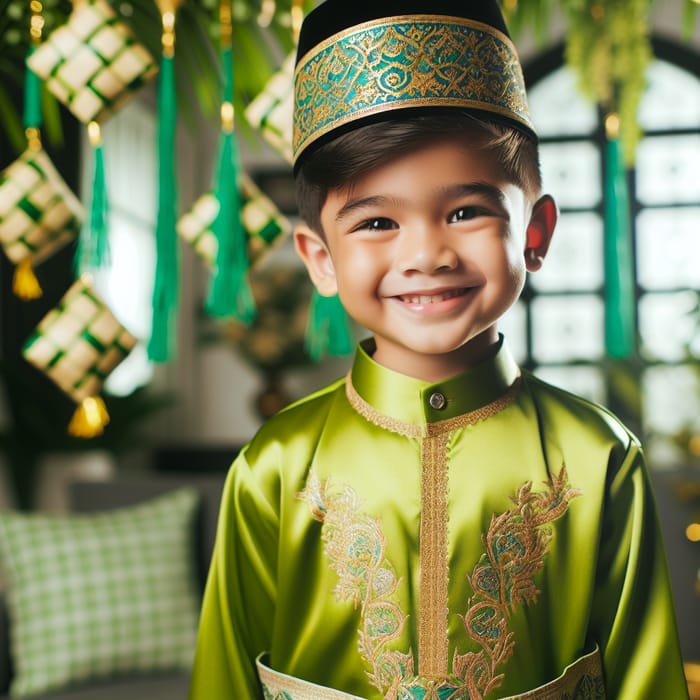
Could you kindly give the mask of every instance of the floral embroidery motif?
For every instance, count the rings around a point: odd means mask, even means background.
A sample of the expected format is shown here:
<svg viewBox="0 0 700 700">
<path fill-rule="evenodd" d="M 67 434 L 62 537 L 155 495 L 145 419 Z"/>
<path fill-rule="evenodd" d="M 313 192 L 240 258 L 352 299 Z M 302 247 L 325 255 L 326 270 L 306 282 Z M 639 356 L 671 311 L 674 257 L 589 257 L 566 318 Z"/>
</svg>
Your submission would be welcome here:
<svg viewBox="0 0 700 700">
<path fill-rule="evenodd" d="M 464 680 L 466 693 L 464 697 L 473 700 L 479 700 L 502 684 L 503 676 L 496 671 L 511 655 L 514 647 L 513 632 L 508 632 L 507 617 L 516 606 L 535 603 L 539 593 L 534 581 L 535 574 L 542 568 L 553 533 L 547 525 L 566 513 L 570 500 L 582 493 L 569 487 L 566 471 L 563 467 L 558 476 L 554 474 L 549 483 L 549 489 L 543 493 L 532 492 L 532 482 L 525 483 L 512 500 L 514 507 L 500 515 L 493 515 L 486 535 L 482 536 L 485 552 L 468 578 L 474 594 L 470 600 L 468 612 L 462 619 L 468 636 L 482 647 L 480 651 L 461 654 L 454 650 L 452 674 Z"/>
<path fill-rule="evenodd" d="M 587 674 L 579 680 L 573 692 L 563 694 L 561 700 L 605 700 L 606 696 L 604 681 L 601 675 L 593 675 Z"/>
<path fill-rule="evenodd" d="M 402 633 L 406 617 L 391 598 L 400 584 L 392 565 L 385 558 L 385 539 L 378 520 L 359 511 L 359 499 L 354 490 L 347 486 L 338 494 L 328 494 L 327 482 L 322 485 L 314 471 L 310 471 L 305 489 L 298 496 L 309 503 L 313 517 L 324 523 L 322 535 L 326 553 L 338 577 L 334 592 L 338 600 L 351 600 L 357 609 L 359 605 L 362 626 L 359 632 L 359 650 L 362 656 L 369 661 L 372 669 L 368 674 L 371 684 L 382 690 L 389 688 L 400 679 L 413 676 L 413 655 L 384 649 L 386 645 Z"/>
<path fill-rule="evenodd" d="M 322 537 L 327 555 L 339 579 L 334 591 L 338 600 L 351 600 L 360 610 L 359 651 L 372 668 L 368 673 L 371 684 L 380 690 L 386 700 L 480 700 L 502 684 L 504 675 L 497 670 L 512 654 L 516 642 L 508 629 L 508 616 L 517 606 L 535 603 L 539 593 L 533 578 L 543 565 L 553 533 L 550 524 L 565 513 L 570 501 L 581 493 L 569 486 L 566 471 L 563 467 L 559 474 L 552 477 L 545 492 L 533 492 L 531 482 L 525 483 L 512 498 L 513 506 L 503 514 L 493 515 L 487 532 L 482 536 L 485 552 L 467 578 L 474 592 L 468 603 L 468 611 L 462 618 L 467 635 L 482 648 L 477 652 L 453 653 L 452 674 L 444 679 L 415 676 L 412 648 L 407 653 L 386 649 L 387 644 L 401 636 L 407 617 L 392 599 L 400 582 L 391 563 L 385 557 L 385 540 L 379 520 L 361 512 L 359 499 L 355 491 L 346 485 L 340 493 L 330 493 L 327 482 L 321 483 L 314 471 L 309 474 L 306 487 L 298 496 L 309 504 L 313 517 L 323 523 Z M 590 688 L 582 680 L 573 698 L 585 697 Z"/>
</svg>

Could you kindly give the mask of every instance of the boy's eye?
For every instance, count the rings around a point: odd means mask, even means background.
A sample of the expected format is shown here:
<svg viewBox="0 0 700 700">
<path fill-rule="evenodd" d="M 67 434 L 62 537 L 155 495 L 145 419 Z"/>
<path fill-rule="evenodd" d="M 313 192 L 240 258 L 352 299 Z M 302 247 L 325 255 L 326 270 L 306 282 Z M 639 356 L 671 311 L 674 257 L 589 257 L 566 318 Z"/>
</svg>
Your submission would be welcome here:
<svg viewBox="0 0 700 700">
<path fill-rule="evenodd" d="M 476 206 L 465 206 L 457 209 L 450 215 L 449 222 L 453 223 L 461 221 L 470 220 L 480 216 L 485 216 L 490 213 L 482 207 Z"/>
<path fill-rule="evenodd" d="M 388 218 L 382 217 L 378 217 L 366 220 L 356 227 L 356 230 L 384 231 L 396 228 L 396 225 L 394 221 Z"/>
</svg>

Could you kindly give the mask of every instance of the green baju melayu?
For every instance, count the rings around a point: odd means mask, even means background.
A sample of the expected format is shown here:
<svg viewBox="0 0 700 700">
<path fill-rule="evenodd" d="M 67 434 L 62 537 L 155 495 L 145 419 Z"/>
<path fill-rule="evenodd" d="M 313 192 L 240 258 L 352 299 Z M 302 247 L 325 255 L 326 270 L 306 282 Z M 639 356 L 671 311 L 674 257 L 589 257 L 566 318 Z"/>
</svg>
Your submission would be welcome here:
<svg viewBox="0 0 700 700">
<path fill-rule="evenodd" d="M 687 697 L 664 551 L 643 457 L 637 441 L 610 413 L 520 371 L 503 344 L 486 362 L 450 380 L 431 384 L 392 372 L 372 361 L 368 343 L 359 348 L 350 376 L 296 403 L 266 423 L 233 464 L 223 496 L 217 540 L 203 604 L 199 640 L 190 693 L 191 700 L 313 699 L 358 697 L 373 700 L 475 700 L 479 698 L 593 698 L 679 700 Z"/>
</svg>

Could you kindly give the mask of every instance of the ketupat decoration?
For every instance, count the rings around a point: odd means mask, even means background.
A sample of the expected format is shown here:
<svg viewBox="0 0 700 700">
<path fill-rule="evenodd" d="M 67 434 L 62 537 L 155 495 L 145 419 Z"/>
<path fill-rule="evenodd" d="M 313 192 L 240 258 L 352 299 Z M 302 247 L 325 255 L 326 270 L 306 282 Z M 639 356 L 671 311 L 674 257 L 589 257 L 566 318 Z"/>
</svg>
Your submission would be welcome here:
<svg viewBox="0 0 700 700">
<path fill-rule="evenodd" d="M 246 120 L 254 127 L 258 129 L 261 135 L 289 164 L 293 164 L 292 130 L 294 102 L 294 73 L 296 57 L 296 48 L 285 57 L 280 68 L 268 81 L 264 89 L 249 105 L 245 111 Z M 292 38 L 296 47 L 303 18 L 303 0 L 291 0 L 291 16 Z M 263 7 L 266 15 L 274 14 L 274 2 L 270 2 L 272 9 Z"/>
<path fill-rule="evenodd" d="M 291 52 L 286 58 L 281 67 L 270 79 L 263 90 L 250 104 L 245 111 L 246 120 L 260 132 L 261 136 L 290 164 L 293 160 L 292 145 L 293 81 L 293 76 L 295 61 L 295 52 Z"/>
<path fill-rule="evenodd" d="M 116 318 L 106 304 L 93 289 L 89 275 L 82 275 L 69 289 L 56 307 L 43 318 L 24 345 L 22 352 L 25 359 L 43 372 L 78 405 L 67 430 L 74 436 L 88 438 L 102 433 L 110 418 L 99 394 L 107 377 L 135 346 L 137 340 Z"/>
<path fill-rule="evenodd" d="M 11 262 L 17 265 L 13 286 L 16 294 L 24 299 L 35 298 L 41 295 L 41 290 L 32 272 L 32 268 L 74 239 L 79 231 L 83 215 L 83 207 L 53 165 L 48 155 L 43 150 L 30 147 L 0 174 L 0 243 Z"/>
<path fill-rule="evenodd" d="M 27 147 L 20 157 L 0 174 L 0 242 L 8 257 L 16 266 L 13 281 L 13 292 L 24 300 L 39 298 L 43 293 L 32 267 L 48 257 L 76 236 L 82 219 L 82 206 L 63 180 L 42 148 L 41 135 L 42 117 L 40 105 L 41 81 L 29 68 L 25 68 L 23 118 Z M 31 39 L 28 55 L 32 55 L 41 41 L 44 22 L 42 14 L 43 6 L 39 0 L 32 0 L 31 5 L 30 33 Z"/>
<path fill-rule="evenodd" d="M 152 56 L 136 39 L 128 25 L 122 21 L 106 0 L 74 0 L 73 9 L 66 23 L 53 31 L 46 40 L 33 51 L 27 60 L 28 67 L 44 80 L 49 91 L 72 112 L 77 119 L 88 126 L 88 137 L 94 153 L 90 212 L 84 223 L 76 256 L 76 266 L 79 271 L 107 264 L 109 254 L 108 237 L 108 202 L 100 124 L 144 86 L 159 69 Z"/>
<path fill-rule="evenodd" d="M 106 0 L 74 0 L 74 8 L 66 23 L 52 32 L 46 41 L 39 46 L 28 59 L 28 66 L 44 80 L 49 91 L 73 113 L 84 124 L 94 121 L 101 122 L 133 95 L 157 72 L 157 65 L 150 53 L 137 41 L 129 27 L 118 16 Z"/>
<path fill-rule="evenodd" d="M 261 191 L 249 176 L 242 174 L 240 179 L 241 219 L 246 233 L 248 258 L 251 268 L 262 261 L 266 253 L 270 251 L 291 232 L 291 223 L 279 210 L 269 197 Z M 214 266 L 218 244 L 216 236 L 212 230 L 212 226 L 219 212 L 219 201 L 212 192 L 200 196 L 190 210 L 180 217 L 177 228 L 179 234 L 208 266 Z"/>
</svg>

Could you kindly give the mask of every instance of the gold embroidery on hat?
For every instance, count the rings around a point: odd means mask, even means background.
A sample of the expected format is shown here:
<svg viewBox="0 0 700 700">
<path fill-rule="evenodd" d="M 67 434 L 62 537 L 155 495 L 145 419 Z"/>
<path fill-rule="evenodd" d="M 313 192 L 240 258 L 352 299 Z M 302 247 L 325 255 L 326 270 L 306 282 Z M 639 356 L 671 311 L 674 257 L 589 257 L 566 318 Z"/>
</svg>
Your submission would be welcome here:
<svg viewBox="0 0 700 700">
<path fill-rule="evenodd" d="M 293 148 L 295 160 L 306 147 L 328 132 L 363 117 L 395 109 L 442 106 L 482 110 L 510 118 L 532 129 L 522 71 L 515 47 L 505 34 L 486 24 L 458 17 L 418 15 L 381 18 L 349 28 L 326 39 L 301 58 L 295 70 L 295 89 Z"/>
</svg>

